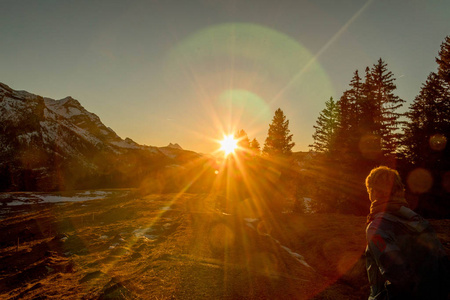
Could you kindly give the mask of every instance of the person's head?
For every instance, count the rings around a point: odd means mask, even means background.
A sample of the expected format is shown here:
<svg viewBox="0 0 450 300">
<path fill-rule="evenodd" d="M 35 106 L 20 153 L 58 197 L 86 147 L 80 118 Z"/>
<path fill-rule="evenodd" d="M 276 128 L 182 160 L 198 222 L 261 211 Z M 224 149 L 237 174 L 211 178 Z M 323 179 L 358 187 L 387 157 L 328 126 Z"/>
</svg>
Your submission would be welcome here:
<svg viewBox="0 0 450 300">
<path fill-rule="evenodd" d="M 378 201 L 384 202 L 388 201 L 392 199 L 404 198 L 404 187 L 399 174 L 396 170 L 389 168 L 385 166 L 381 166 L 371 170 L 370 174 L 367 177 L 365 182 L 368 194 L 371 202 Z"/>
</svg>

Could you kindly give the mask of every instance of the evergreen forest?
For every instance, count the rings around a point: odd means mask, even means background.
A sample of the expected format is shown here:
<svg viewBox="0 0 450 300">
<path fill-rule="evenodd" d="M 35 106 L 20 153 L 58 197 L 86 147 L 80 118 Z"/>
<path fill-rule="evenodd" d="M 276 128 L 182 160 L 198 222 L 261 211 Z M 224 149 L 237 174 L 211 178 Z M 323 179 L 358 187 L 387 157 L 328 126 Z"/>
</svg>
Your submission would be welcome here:
<svg viewBox="0 0 450 300">
<path fill-rule="evenodd" d="M 313 135 L 314 143 L 310 145 L 314 158 L 309 162 L 304 175 L 300 176 L 304 187 L 303 194 L 308 194 L 313 200 L 316 211 L 330 212 L 335 211 L 362 214 L 367 211 L 367 195 L 364 185 L 364 179 L 373 167 L 384 165 L 397 169 L 401 174 L 405 187 L 407 198 L 412 208 L 428 217 L 448 217 L 450 212 L 450 149 L 448 142 L 450 135 L 450 35 L 443 42 L 436 58 L 437 70 L 429 74 L 419 93 L 409 107 L 405 109 L 405 101 L 396 95 L 395 77 L 384 60 L 380 58 L 372 67 L 366 67 L 362 75 L 357 69 L 350 80 L 349 87 L 336 102 L 332 97 L 325 102 L 325 107 L 318 117 Z"/>
</svg>

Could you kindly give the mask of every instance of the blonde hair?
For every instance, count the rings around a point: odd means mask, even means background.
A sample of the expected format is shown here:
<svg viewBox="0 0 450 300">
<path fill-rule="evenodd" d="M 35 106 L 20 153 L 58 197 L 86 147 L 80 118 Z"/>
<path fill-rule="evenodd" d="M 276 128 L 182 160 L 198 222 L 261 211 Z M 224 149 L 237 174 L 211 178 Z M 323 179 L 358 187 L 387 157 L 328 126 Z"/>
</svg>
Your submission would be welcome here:
<svg viewBox="0 0 450 300">
<path fill-rule="evenodd" d="M 395 170 L 385 166 L 381 166 L 371 170 L 365 181 L 366 188 L 369 194 L 375 190 L 386 200 L 396 198 L 404 198 L 404 186 L 401 180 L 399 173 Z"/>
</svg>

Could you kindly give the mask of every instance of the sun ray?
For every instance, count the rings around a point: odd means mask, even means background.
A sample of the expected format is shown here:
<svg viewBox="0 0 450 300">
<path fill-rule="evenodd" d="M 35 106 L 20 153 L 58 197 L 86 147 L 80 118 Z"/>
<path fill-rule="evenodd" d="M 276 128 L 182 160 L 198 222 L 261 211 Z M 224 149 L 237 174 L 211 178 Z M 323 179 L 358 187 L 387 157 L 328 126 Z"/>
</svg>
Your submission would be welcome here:
<svg viewBox="0 0 450 300">
<path fill-rule="evenodd" d="M 277 102 L 275 101 L 280 98 L 285 91 L 289 89 L 291 85 L 293 85 L 296 80 L 305 73 L 312 64 L 317 61 L 320 56 L 341 36 L 356 19 L 360 16 L 362 12 L 366 10 L 369 5 L 374 1 L 372 0 L 368 0 L 334 35 L 331 38 L 306 64 L 300 71 L 293 75 L 291 79 L 275 96 L 272 100 L 271 103 Z"/>
</svg>

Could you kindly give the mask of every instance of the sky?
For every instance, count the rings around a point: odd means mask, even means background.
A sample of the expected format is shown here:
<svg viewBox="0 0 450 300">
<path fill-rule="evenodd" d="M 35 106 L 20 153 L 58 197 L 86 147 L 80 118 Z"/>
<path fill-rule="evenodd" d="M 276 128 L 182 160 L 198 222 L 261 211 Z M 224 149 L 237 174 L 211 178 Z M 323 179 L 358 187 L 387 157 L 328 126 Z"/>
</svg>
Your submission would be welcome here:
<svg viewBox="0 0 450 300">
<path fill-rule="evenodd" d="M 10 87 L 57 100 L 70 96 L 76 99 L 89 111 L 99 116 L 103 123 L 123 138 L 129 137 L 139 144 L 162 147 L 175 142 L 185 149 L 203 153 L 212 153 L 220 147 L 219 141 L 224 135 L 244 129 L 251 140 L 255 138 L 263 145 L 275 110 L 280 107 L 286 116 L 295 144 L 293 151 L 308 151 L 317 118 L 331 96 L 337 101 L 348 86 L 355 70 L 363 74 L 366 67 L 370 67 L 382 58 L 396 79 L 396 95 L 407 101 L 402 110 L 407 110 L 429 74 L 438 68 L 435 60 L 441 44 L 450 32 L 450 1 L 442 0 L 368 0 L 310 0 L 275 1 L 257 0 L 122 1 L 108 0 L 89 1 L 35 0 L 0 0 L 0 81 Z"/>
</svg>

